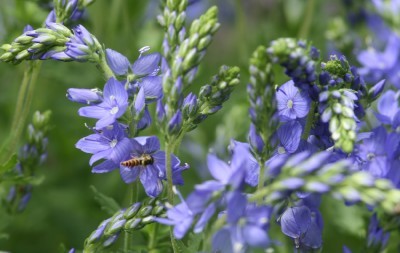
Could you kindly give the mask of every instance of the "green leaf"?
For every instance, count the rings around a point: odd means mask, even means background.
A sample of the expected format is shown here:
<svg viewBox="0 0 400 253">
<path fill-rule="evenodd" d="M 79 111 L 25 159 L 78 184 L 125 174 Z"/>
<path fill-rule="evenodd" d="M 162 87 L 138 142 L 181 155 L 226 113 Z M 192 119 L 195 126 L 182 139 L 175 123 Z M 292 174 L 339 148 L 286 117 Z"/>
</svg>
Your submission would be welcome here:
<svg viewBox="0 0 400 253">
<path fill-rule="evenodd" d="M 335 217 L 329 221 L 335 228 L 335 233 L 339 233 L 345 235 L 350 235 L 356 237 L 365 237 L 366 230 L 366 226 L 365 221 L 366 213 L 365 208 L 355 205 L 351 206 L 347 206 L 340 201 L 335 199 L 329 198 L 325 198 L 325 206 L 333 206 L 336 208 L 325 208 L 324 212 L 325 212 L 327 217 Z M 348 225 L 351 224 L 351 226 Z"/>
<path fill-rule="evenodd" d="M 21 185 L 30 184 L 35 186 L 39 185 L 44 181 L 45 177 L 44 175 L 38 176 L 25 176 L 17 175 L 13 175 L 11 176 L 7 176 L 2 178 L 2 182 L 6 182 L 12 184 L 17 184 Z"/>
<path fill-rule="evenodd" d="M 3 174 L 8 171 L 14 168 L 16 165 L 18 161 L 17 156 L 18 155 L 14 153 L 6 162 L 1 165 L 0 166 L 0 175 Z"/>
<path fill-rule="evenodd" d="M 112 215 L 113 215 L 120 210 L 121 210 L 121 208 L 117 202 L 112 198 L 105 195 L 101 193 L 92 185 L 91 188 L 95 195 L 94 197 L 95 199 L 100 205 L 103 211 L 104 210 L 107 214 Z"/>
<path fill-rule="evenodd" d="M 201 234 L 198 234 L 190 233 L 188 243 L 188 248 L 189 252 L 199 252 L 200 245 L 203 237 Z"/>
</svg>

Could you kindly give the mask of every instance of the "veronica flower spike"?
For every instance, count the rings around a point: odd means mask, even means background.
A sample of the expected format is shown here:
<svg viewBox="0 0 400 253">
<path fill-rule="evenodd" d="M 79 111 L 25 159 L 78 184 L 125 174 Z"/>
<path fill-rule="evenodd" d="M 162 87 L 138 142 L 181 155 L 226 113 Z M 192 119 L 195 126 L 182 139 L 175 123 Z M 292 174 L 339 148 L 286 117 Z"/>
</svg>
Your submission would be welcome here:
<svg viewBox="0 0 400 253">
<path fill-rule="evenodd" d="M 124 87 L 120 82 L 113 78 L 110 78 L 107 82 L 104 88 L 103 97 L 103 102 L 99 104 L 80 108 L 78 112 L 80 116 L 99 119 L 96 123 L 96 129 L 100 129 L 112 124 L 120 117 L 124 114 L 128 106 L 128 94 Z"/>
</svg>

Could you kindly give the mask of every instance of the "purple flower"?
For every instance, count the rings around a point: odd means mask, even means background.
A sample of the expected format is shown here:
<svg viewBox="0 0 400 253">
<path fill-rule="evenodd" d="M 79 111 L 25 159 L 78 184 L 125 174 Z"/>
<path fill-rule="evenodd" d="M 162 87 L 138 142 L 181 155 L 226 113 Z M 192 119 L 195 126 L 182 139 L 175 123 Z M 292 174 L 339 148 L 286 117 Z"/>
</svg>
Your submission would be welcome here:
<svg viewBox="0 0 400 253">
<path fill-rule="evenodd" d="M 322 247 L 322 226 L 323 228 L 322 218 L 318 210 L 311 211 L 307 206 L 297 206 L 295 207 L 290 207 L 284 212 L 280 218 L 280 223 L 282 231 L 284 234 L 294 239 L 297 248 L 299 247 L 303 249 L 316 249 Z"/>
<path fill-rule="evenodd" d="M 81 139 L 76 143 L 76 147 L 84 152 L 88 153 L 93 154 L 90 160 L 90 165 L 97 161 L 101 159 L 107 159 L 109 160 L 99 165 L 94 167 L 92 171 L 94 173 L 102 173 L 109 172 L 119 167 L 118 165 L 120 161 L 124 158 L 129 151 L 131 145 L 130 141 L 127 137 L 124 127 L 117 123 L 114 124 L 102 129 L 102 130 Z"/>
<path fill-rule="evenodd" d="M 140 77 L 149 76 L 153 76 L 159 71 L 159 67 L 161 59 L 161 55 L 159 53 L 155 53 L 144 55 L 140 55 L 138 59 L 131 65 L 128 59 L 123 55 L 118 52 L 111 49 L 106 49 L 106 57 L 108 65 L 112 69 L 115 74 L 120 75 L 127 75 L 130 70 L 134 75 Z"/>
<path fill-rule="evenodd" d="M 307 93 L 301 91 L 295 86 L 293 81 L 290 80 L 278 88 L 276 92 L 277 105 L 278 113 L 281 119 L 286 121 L 304 117 L 308 114 L 310 107 L 310 103 L 311 101 Z"/>
<path fill-rule="evenodd" d="M 362 169 L 368 171 L 373 175 L 377 177 L 386 177 L 393 163 L 395 158 L 398 154 L 399 150 L 400 139 L 400 135 L 396 133 L 387 133 L 385 128 L 382 126 L 373 130 L 373 134 L 371 137 L 364 139 L 362 144 L 358 145 L 356 155 L 361 159 L 362 163 Z"/>
<path fill-rule="evenodd" d="M 392 128 L 395 129 L 399 126 L 400 126 L 400 108 L 398 104 L 398 101 L 399 93 L 395 93 L 395 92 L 391 90 L 387 90 L 379 99 L 377 108 L 379 112 L 375 114 L 378 120 L 383 123 L 386 124 L 392 125 Z"/>
<path fill-rule="evenodd" d="M 360 74 L 364 76 L 367 80 L 372 81 L 378 81 L 384 78 L 388 80 L 392 84 L 399 89 L 400 82 L 400 78 L 398 74 L 397 67 L 399 62 L 400 48 L 399 46 L 400 42 L 400 38 L 395 33 L 389 32 L 389 34 L 385 36 L 385 41 L 387 41 L 385 49 L 383 51 L 379 51 L 374 48 L 369 48 L 368 50 L 362 51 L 357 55 L 358 61 L 364 66 L 360 70 Z"/>
<path fill-rule="evenodd" d="M 235 252 L 245 252 L 248 247 L 258 247 L 265 248 L 271 243 L 267 233 L 271 212 L 270 207 L 262 206 L 249 205 L 246 198 L 242 193 L 236 192 L 232 192 L 228 198 L 229 198 L 227 206 L 227 226 L 224 227 L 215 234 L 212 241 L 213 251 L 217 251 L 222 253 Z"/>
<path fill-rule="evenodd" d="M 389 239 L 390 235 L 390 233 L 385 231 L 384 229 L 380 227 L 378 219 L 376 213 L 371 217 L 368 229 L 368 246 L 369 248 L 380 249 L 377 251 L 382 251 L 385 249 Z"/>
<path fill-rule="evenodd" d="M 194 213 L 190 209 L 186 202 L 178 191 L 174 188 L 175 191 L 181 200 L 181 203 L 172 208 L 167 211 L 167 218 L 155 218 L 155 221 L 160 223 L 166 225 L 174 226 L 173 235 L 178 239 L 182 239 L 192 225 L 194 218 Z"/>
<path fill-rule="evenodd" d="M 120 173 L 124 182 L 129 184 L 134 181 L 139 177 L 141 182 L 142 183 L 147 194 L 152 197 L 157 197 L 162 192 L 163 188 L 162 180 L 165 179 L 165 152 L 160 150 L 160 144 L 158 138 L 154 136 L 149 137 L 138 137 L 131 140 L 131 147 L 129 152 L 126 156 L 120 163 Z M 180 172 L 187 167 L 181 167 L 179 159 L 175 156 L 171 154 L 171 164 L 173 172 L 175 176 L 175 183 L 181 182 Z"/>
<path fill-rule="evenodd" d="M 96 123 L 96 128 L 99 129 L 103 128 L 115 122 L 117 118 L 121 117 L 125 112 L 128 106 L 128 96 L 127 92 L 122 84 L 114 78 L 110 78 L 107 82 L 104 88 L 103 98 L 103 102 L 99 104 L 91 106 L 84 107 L 79 109 L 79 115 L 86 117 L 99 119 Z"/>
</svg>

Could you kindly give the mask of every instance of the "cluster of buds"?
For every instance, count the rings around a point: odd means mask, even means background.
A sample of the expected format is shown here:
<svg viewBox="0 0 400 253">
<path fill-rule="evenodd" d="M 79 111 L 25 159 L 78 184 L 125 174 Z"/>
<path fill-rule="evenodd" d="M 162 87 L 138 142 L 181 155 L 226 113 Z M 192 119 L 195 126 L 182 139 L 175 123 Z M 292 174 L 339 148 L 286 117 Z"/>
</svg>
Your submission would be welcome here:
<svg viewBox="0 0 400 253">
<path fill-rule="evenodd" d="M 348 153 L 352 151 L 354 147 L 354 143 L 356 139 L 356 118 L 364 116 L 364 111 L 363 107 L 358 101 L 367 95 L 367 89 L 365 84 L 354 67 L 351 67 L 345 58 L 332 55 L 330 61 L 321 64 L 322 70 L 319 76 L 319 81 L 323 90 L 319 95 L 319 110 L 321 114 L 321 118 L 322 122 L 329 122 L 329 129 L 336 148 L 341 148 L 344 152 Z"/>
<path fill-rule="evenodd" d="M 165 217 L 165 207 L 162 201 L 152 198 L 145 202 L 141 203 L 139 202 L 135 203 L 125 210 L 121 210 L 114 214 L 114 216 L 103 221 L 99 226 L 85 241 L 83 252 L 97 252 L 96 250 L 107 247 L 115 243 L 122 231 L 129 233 L 141 229 L 145 226 L 154 222 L 156 217 Z"/>
<path fill-rule="evenodd" d="M 76 26 L 72 31 L 64 25 L 57 23 L 48 23 L 46 28 L 39 28 L 35 30 L 31 29 L 27 29 L 22 35 L 18 37 L 10 44 L 5 44 L 0 47 L 6 52 L 0 56 L 0 60 L 17 64 L 24 60 L 42 60 L 51 59 L 63 61 L 82 61 L 99 62 L 101 57 L 104 57 L 103 49 L 98 40 L 81 25 Z"/>
<path fill-rule="evenodd" d="M 370 206 L 378 206 L 387 213 L 394 213 L 400 202 L 400 191 L 393 186 L 389 180 L 385 179 L 376 179 L 370 173 L 362 171 L 355 171 L 351 169 L 353 164 L 350 160 L 341 160 L 326 164 L 332 154 L 328 152 L 323 152 L 310 156 L 309 152 L 302 152 L 291 157 L 287 161 L 283 160 L 279 163 L 276 162 L 274 170 L 280 170 L 279 174 L 272 183 L 266 186 L 254 194 L 251 199 L 255 199 L 263 198 L 266 204 L 280 202 L 292 193 L 300 191 L 323 194 L 330 193 L 335 197 L 351 203 L 360 202 L 364 203 Z"/>
<path fill-rule="evenodd" d="M 9 172 L 6 176 L 11 178 L 14 177 L 21 180 L 19 183 L 18 179 L 16 184 L 11 186 L 5 202 L 7 207 L 10 212 L 20 211 L 24 210 L 31 196 L 32 186 L 29 179 L 33 177 L 38 167 L 43 164 L 47 157 L 47 153 L 46 152 L 48 140 L 46 136 L 49 129 L 49 123 L 51 112 L 47 111 L 43 113 L 35 112 L 34 114 L 32 123 L 28 127 L 28 139 L 26 144 L 22 147 L 18 156 L 19 161 L 14 170 Z M 26 178 L 25 183 L 23 178 Z"/>
<path fill-rule="evenodd" d="M 163 45 L 164 52 L 163 53 L 167 60 L 167 61 L 171 60 L 176 49 L 184 39 L 186 35 L 185 25 L 186 17 L 186 9 L 189 1 L 185 0 L 180 1 L 178 0 L 165 0 L 161 2 L 163 10 L 163 13 L 157 17 L 159 22 L 165 30 L 165 36 L 164 40 Z"/>
<path fill-rule="evenodd" d="M 264 46 L 259 46 L 253 54 L 250 60 L 250 82 L 247 87 L 247 89 L 250 105 L 249 113 L 252 124 L 250 125 L 249 141 L 253 151 L 259 157 L 265 157 L 268 152 L 270 140 L 275 129 L 276 130 L 278 122 L 277 120 L 272 120 L 276 111 L 275 90 L 273 86 L 274 78 L 272 71 L 272 65 L 268 54 Z"/>
<path fill-rule="evenodd" d="M 272 41 L 270 46 L 267 50 L 273 62 L 279 64 L 285 68 L 285 73 L 293 80 L 295 85 L 303 91 L 307 91 L 313 100 L 317 100 L 318 89 L 315 83 L 317 79 L 316 68 L 316 62 L 319 58 L 319 52 L 314 46 L 307 46 L 305 42 L 290 38 L 283 38 Z"/>
</svg>

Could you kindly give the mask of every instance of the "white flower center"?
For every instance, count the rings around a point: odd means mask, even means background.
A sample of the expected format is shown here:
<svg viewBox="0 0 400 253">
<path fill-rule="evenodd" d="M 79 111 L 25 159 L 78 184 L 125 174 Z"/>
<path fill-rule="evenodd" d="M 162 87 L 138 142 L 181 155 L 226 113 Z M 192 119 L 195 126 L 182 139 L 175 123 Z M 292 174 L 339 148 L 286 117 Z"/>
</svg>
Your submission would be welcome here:
<svg viewBox="0 0 400 253">
<path fill-rule="evenodd" d="M 113 107 L 110 111 L 111 115 L 112 113 L 113 115 L 118 113 L 119 109 L 116 105 L 115 107 Z"/>
<path fill-rule="evenodd" d="M 285 148 L 281 146 L 279 147 L 278 148 L 278 154 L 285 154 L 286 152 Z"/>
<path fill-rule="evenodd" d="M 115 147 L 118 142 L 116 139 L 113 139 L 110 143 L 110 147 L 113 148 Z"/>
<path fill-rule="evenodd" d="M 367 154 L 367 158 L 370 162 L 375 156 L 375 154 L 373 153 L 369 153 Z"/>
<path fill-rule="evenodd" d="M 291 109 L 293 108 L 293 101 L 292 100 L 288 100 L 287 105 L 288 108 Z"/>
</svg>

